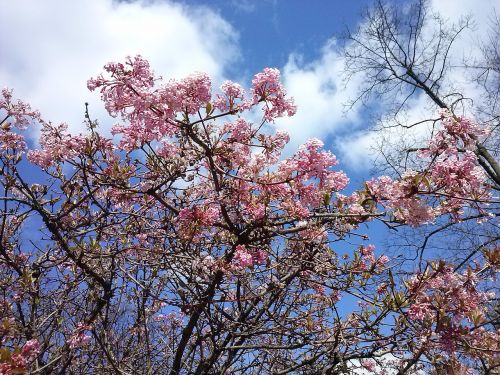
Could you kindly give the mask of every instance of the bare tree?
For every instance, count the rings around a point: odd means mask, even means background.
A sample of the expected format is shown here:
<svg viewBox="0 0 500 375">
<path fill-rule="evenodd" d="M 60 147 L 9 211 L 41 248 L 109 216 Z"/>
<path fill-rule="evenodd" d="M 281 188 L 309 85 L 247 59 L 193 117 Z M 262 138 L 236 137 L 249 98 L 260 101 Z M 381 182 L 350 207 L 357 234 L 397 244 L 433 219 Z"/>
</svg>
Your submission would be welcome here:
<svg viewBox="0 0 500 375">
<path fill-rule="evenodd" d="M 383 99 L 389 109 L 386 113 L 385 121 L 381 122 L 382 126 L 387 126 L 388 117 L 390 125 L 403 129 L 436 122 L 436 118 L 425 118 L 413 123 L 401 121 L 401 116 L 411 105 L 410 99 L 423 93 L 436 107 L 454 112 L 469 109 L 470 103 L 466 92 L 457 92 L 447 79 L 450 71 L 450 56 L 454 43 L 463 32 L 471 27 L 471 17 L 460 19 L 456 24 L 450 25 L 437 14 L 432 12 L 427 0 L 417 0 L 404 7 L 391 6 L 382 1 L 377 1 L 372 8 L 366 11 L 365 20 L 356 31 L 348 31 L 346 36 L 347 44 L 345 51 L 346 63 L 345 68 L 347 79 L 362 73 L 364 81 L 359 94 L 351 103 L 366 102 L 374 98 Z M 498 82 L 494 76 L 498 69 L 498 42 L 493 32 L 490 43 L 482 45 L 486 63 L 478 79 L 494 101 L 498 92 Z M 481 165 L 490 178 L 494 189 L 500 189 L 500 168 L 487 142 L 477 142 L 476 154 Z M 406 157 L 409 150 L 404 150 L 400 157 Z"/>
</svg>

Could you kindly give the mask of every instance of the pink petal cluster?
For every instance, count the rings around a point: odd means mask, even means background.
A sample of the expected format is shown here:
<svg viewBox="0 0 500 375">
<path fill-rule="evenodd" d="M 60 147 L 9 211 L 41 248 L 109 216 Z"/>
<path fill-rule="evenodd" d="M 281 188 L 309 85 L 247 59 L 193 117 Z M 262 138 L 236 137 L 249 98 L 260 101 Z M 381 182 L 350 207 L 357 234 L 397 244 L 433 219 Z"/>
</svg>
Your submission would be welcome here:
<svg viewBox="0 0 500 375">
<path fill-rule="evenodd" d="M 9 361 L 4 362 L 0 363 L 0 374 L 4 375 L 25 374 L 29 368 L 30 363 L 34 361 L 40 352 L 40 346 L 39 342 L 35 339 L 31 339 L 26 342 L 23 346 L 20 352 L 12 355 Z"/>
<path fill-rule="evenodd" d="M 19 129 L 24 130 L 29 125 L 31 121 L 42 121 L 39 112 L 31 109 L 30 105 L 20 100 L 13 101 L 13 90 L 5 88 L 1 90 L 0 97 L 0 116 L 4 117 L 6 116 L 10 117 L 14 119 L 14 125 Z"/>
<path fill-rule="evenodd" d="M 94 151 L 104 155 L 107 163 L 113 164 L 117 159 L 117 155 L 114 154 L 114 147 L 112 141 L 101 136 L 95 131 L 90 135 L 84 136 L 74 136 L 68 133 L 66 124 L 55 126 L 50 123 L 42 122 L 42 127 L 40 140 L 41 150 L 32 150 L 28 152 L 28 160 L 37 165 L 43 168 L 48 168 L 65 161 L 73 159 L 86 152 L 89 153 Z M 0 148 L 10 147 L 22 151 L 26 149 L 26 146 L 21 135 L 11 132 L 9 126 L 4 126 L 0 134 L 0 140 L 4 140 Z M 111 187 L 95 193 L 97 196 L 104 197 L 107 191 L 114 194 L 108 194 L 114 202 L 119 202 L 114 196 L 124 196 L 123 191 L 117 191 L 117 189 Z M 24 105 L 18 112 L 24 116 L 34 116 L 41 121 L 38 114 L 27 112 L 29 106 Z M 63 218 L 68 223 L 72 222 L 70 215 Z M 10 92 L 8 92 L 7 99 L 9 99 Z M 23 117 L 23 121 L 28 121 Z M 122 172 L 120 177 L 124 177 Z M 16 118 L 13 114 L 11 117 Z M 105 169 L 109 170 L 110 166 Z"/>
<path fill-rule="evenodd" d="M 199 73 L 194 73 L 179 81 L 172 80 L 160 91 L 160 97 L 168 106 L 168 107 L 177 112 L 184 112 L 188 114 L 195 114 L 211 100 L 211 81 L 207 74 L 198 72 Z"/>
<path fill-rule="evenodd" d="M 10 150 L 17 152 L 22 152 L 26 151 L 27 147 L 24 136 L 12 131 L 12 125 L 20 130 L 25 130 L 30 123 L 34 121 L 39 122 L 43 122 L 38 111 L 31 109 L 30 105 L 20 100 L 13 100 L 12 89 L 3 88 L 0 93 L 0 153 Z M 13 124 L 12 124 L 7 120 L 14 119 Z"/>
<path fill-rule="evenodd" d="M 296 112 L 296 107 L 291 99 L 286 99 L 286 92 L 280 82 L 280 73 L 278 69 L 272 68 L 266 68 L 262 72 L 255 75 L 252 81 L 252 92 L 254 104 L 260 101 L 265 101 L 266 105 L 264 108 L 264 117 L 267 121 L 271 121 L 279 117 L 282 117 L 285 113 L 289 116 L 293 116 Z"/>
<path fill-rule="evenodd" d="M 376 370 L 376 362 L 372 359 L 362 359 L 361 361 L 360 359 L 361 366 L 368 371 L 373 372 L 377 371 Z"/>
<path fill-rule="evenodd" d="M 90 329 L 90 326 L 86 325 L 82 323 L 78 323 L 74 333 L 72 335 L 68 340 L 67 343 L 71 349 L 73 349 L 83 347 L 89 344 L 91 339 L 90 335 L 85 334 L 85 331 Z"/>
<path fill-rule="evenodd" d="M 268 256 L 266 252 L 262 250 L 258 250 L 250 251 L 243 245 L 237 245 L 235 251 L 234 255 L 233 260 L 238 267 L 243 268 L 254 266 L 256 264 L 260 264 L 266 261 Z"/>
<path fill-rule="evenodd" d="M 494 294 L 479 291 L 477 287 L 477 276 L 471 269 L 463 274 L 456 273 L 452 267 L 443 265 L 438 270 L 419 275 L 415 275 L 409 283 L 409 289 L 412 294 L 412 303 L 409 307 L 407 314 L 410 319 L 423 322 L 421 335 L 428 335 L 429 329 L 434 329 L 436 347 L 449 353 L 453 353 L 459 343 L 470 339 L 469 335 L 473 331 L 478 319 L 485 317 L 487 303 L 495 299 Z"/>
<path fill-rule="evenodd" d="M 196 207 L 188 208 L 184 208 L 179 211 L 178 218 L 179 221 L 184 224 L 187 224 L 195 222 L 201 225 L 206 226 L 211 226 L 219 219 L 220 215 L 219 209 L 213 205 L 208 207 L 202 208 Z"/>
<path fill-rule="evenodd" d="M 41 150 L 33 150 L 28 152 L 28 159 L 33 163 L 43 168 L 47 168 L 55 164 L 55 163 L 67 160 L 79 155 L 87 144 L 87 138 L 83 136 L 73 136 L 67 132 L 68 124 L 61 124 L 57 127 L 47 123 L 44 123 L 41 130 L 40 143 L 42 147 Z"/>
<path fill-rule="evenodd" d="M 27 146 L 23 135 L 13 132 L 9 130 L 1 129 L 0 127 L 0 153 L 9 150 L 9 149 L 23 152 L 27 150 Z"/>
<path fill-rule="evenodd" d="M 479 139 L 483 137 L 489 133 L 489 130 L 477 124 L 470 119 L 456 116 L 448 110 L 444 109 L 440 113 L 443 129 L 438 131 L 432 138 L 429 143 L 428 148 L 420 151 L 421 155 L 426 156 L 438 155 L 450 152 L 455 153 L 457 148 L 462 148 L 473 151 Z"/>
<path fill-rule="evenodd" d="M 283 201 L 281 204 L 282 209 L 294 217 L 305 218 L 311 213 L 309 208 L 315 208 L 324 204 L 325 193 L 329 195 L 334 191 L 339 191 L 345 188 L 349 181 L 344 172 L 331 170 L 331 167 L 337 164 L 337 160 L 333 154 L 322 149 L 323 143 L 316 139 L 311 139 L 299 148 L 298 153 L 280 163 L 278 169 L 277 174 L 281 180 L 293 180 L 293 185 L 284 184 L 282 187 L 270 187 L 281 194 Z M 280 188 L 284 190 L 281 191 L 277 190 Z"/>
<path fill-rule="evenodd" d="M 379 271 L 379 270 L 383 269 L 385 264 L 389 262 L 389 258 L 385 255 L 383 255 L 378 258 L 376 258 L 374 251 L 376 246 L 370 244 L 366 246 L 362 246 L 359 248 L 359 252 L 361 255 L 361 259 L 360 257 L 358 268 L 362 270 L 367 270 L 368 268 Z"/>
<path fill-rule="evenodd" d="M 161 86 L 155 86 L 156 81 L 160 81 L 149 68 L 149 63 L 139 55 L 134 58 L 127 58 L 126 63 L 110 63 L 105 66 L 105 70 L 112 75 L 110 80 L 101 75 L 88 81 L 88 89 L 93 90 L 100 89 L 102 98 L 109 113 L 113 116 L 120 116 L 128 125 L 117 124 L 113 128 L 113 134 L 123 135 L 119 146 L 129 152 L 147 143 L 177 134 L 181 127 L 179 121 L 185 121 L 187 116 L 195 115 L 203 108 L 207 108 L 212 98 L 210 78 L 204 73 L 195 73 L 181 80 L 171 80 Z M 236 83 L 226 80 L 221 87 L 222 95 L 217 96 L 213 107 L 222 111 L 245 110 L 264 101 L 265 120 L 270 121 L 285 114 L 292 116 L 296 111 L 291 99 L 286 99 L 286 94 L 279 81 L 279 71 L 275 69 L 267 69 L 255 76 L 252 92 L 253 100 L 244 100 L 244 90 Z"/>
<path fill-rule="evenodd" d="M 393 181 L 390 177 L 382 176 L 366 183 L 371 196 L 384 206 L 392 211 L 395 218 L 407 224 L 414 226 L 432 222 L 437 215 L 450 214 L 457 220 L 464 207 L 471 206 L 470 201 L 487 201 L 490 197 L 490 193 L 485 183 L 487 178 L 481 167 L 478 166 L 477 158 L 473 151 L 478 140 L 489 132 L 468 119 L 455 117 L 447 111 L 443 111 L 442 116 L 443 128 L 430 141 L 428 147 L 418 152 L 418 157 L 423 161 L 428 163 L 426 168 L 421 172 L 407 171 L 400 179 Z M 425 197 L 437 198 L 433 203 Z"/>
<path fill-rule="evenodd" d="M 102 98 L 109 113 L 114 116 L 120 113 L 126 113 L 126 109 L 132 106 L 137 105 L 143 107 L 144 103 L 140 94 L 153 87 L 154 83 L 154 75 L 149 66 L 149 62 L 140 56 L 136 56 L 135 58 L 127 57 L 125 63 L 109 63 L 104 66 L 105 71 L 109 73 L 113 79 L 111 80 L 105 79 L 102 74 L 96 78 L 90 78 L 86 85 L 91 92 L 100 87 Z"/>
<path fill-rule="evenodd" d="M 201 208 L 196 206 L 183 208 L 179 211 L 176 222 L 178 226 L 180 234 L 182 238 L 196 241 L 198 241 L 205 231 L 209 235 L 211 228 L 220 218 L 220 209 L 215 205 L 211 205 Z"/>
<path fill-rule="evenodd" d="M 417 194 L 419 192 L 418 187 L 415 187 L 415 179 L 416 173 L 412 172 L 407 172 L 400 180 L 394 181 L 389 176 L 381 176 L 366 183 L 370 193 L 376 200 L 380 202 L 387 208 L 393 210 L 394 218 L 410 225 L 416 226 L 434 221 L 436 214 L 431 206 Z"/>
<path fill-rule="evenodd" d="M 244 102 L 245 96 L 244 98 L 245 93 L 244 89 L 238 84 L 234 82 L 226 80 L 222 84 L 220 89 L 223 95 L 218 94 L 213 104 L 215 108 L 216 108 L 223 112 L 226 111 L 240 110 L 247 109 L 250 103 Z"/>
<path fill-rule="evenodd" d="M 112 75 L 110 80 L 102 75 L 89 80 L 87 85 L 90 91 L 100 89 L 101 97 L 107 110 L 113 117 L 120 116 L 129 123 L 125 126 L 117 124 L 112 128 L 113 134 L 122 134 L 122 139 L 120 145 L 125 150 L 130 151 L 141 146 L 147 142 L 159 139 L 165 135 L 173 135 L 177 130 L 175 119 L 175 109 L 168 106 L 172 103 L 162 100 L 165 89 L 153 89 L 156 79 L 147 61 L 140 56 L 134 58 L 128 57 L 125 63 L 110 63 L 105 66 L 105 70 Z M 171 86 L 176 84 L 172 81 Z"/>
</svg>

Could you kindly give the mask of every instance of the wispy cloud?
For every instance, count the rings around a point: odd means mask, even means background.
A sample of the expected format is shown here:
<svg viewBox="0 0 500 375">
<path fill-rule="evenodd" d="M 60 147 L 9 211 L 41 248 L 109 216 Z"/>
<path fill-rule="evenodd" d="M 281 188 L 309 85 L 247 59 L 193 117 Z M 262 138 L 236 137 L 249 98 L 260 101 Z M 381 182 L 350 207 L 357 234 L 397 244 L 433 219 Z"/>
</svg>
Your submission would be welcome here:
<svg viewBox="0 0 500 375">
<path fill-rule="evenodd" d="M 251 13 L 255 11 L 256 7 L 256 3 L 249 0 L 231 0 L 231 6 L 232 6 L 239 11 L 246 13 Z"/>
</svg>

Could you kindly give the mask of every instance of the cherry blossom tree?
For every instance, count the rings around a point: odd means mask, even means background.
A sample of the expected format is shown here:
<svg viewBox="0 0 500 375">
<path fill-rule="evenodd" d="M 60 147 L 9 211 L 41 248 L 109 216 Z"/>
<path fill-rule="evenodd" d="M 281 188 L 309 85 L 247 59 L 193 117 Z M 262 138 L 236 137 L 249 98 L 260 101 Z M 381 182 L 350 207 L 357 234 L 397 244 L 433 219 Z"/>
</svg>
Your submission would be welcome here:
<svg viewBox="0 0 500 375">
<path fill-rule="evenodd" d="M 351 194 L 343 194 L 350 180 L 337 166 L 337 158 L 317 139 L 309 140 L 290 157 L 281 157 L 289 136 L 268 126 L 278 117 L 294 115 L 296 107 L 281 85 L 279 70 L 268 68 L 254 76 L 248 95 L 239 84 L 227 81 L 215 92 L 208 76 L 202 73 L 164 82 L 154 74 L 147 61 L 140 56 L 105 65 L 105 73 L 88 81 L 89 90 L 99 90 L 109 114 L 117 119 L 110 139 L 101 134 L 96 121 L 86 112 L 87 133 L 70 135 L 65 124 L 51 124 L 5 88 L 0 98 L 1 122 L 0 139 L 2 221 L 0 225 L 1 321 L 0 374 L 32 373 L 303 374 L 310 373 L 339 374 L 360 371 L 379 374 L 456 373 L 494 372 L 498 367 L 499 334 L 485 307 L 496 298 L 489 288 L 500 263 L 498 248 L 484 248 L 484 259 L 459 271 L 442 259 L 408 274 L 395 273 L 396 264 L 370 244 L 360 226 L 377 220 L 389 225 L 424 226 L 438 218 L 451 221 L 473 212 L 483 221 L 492 219 L 487 205 L 495 198 L 488 187 L 488 178 L 472 151 L 488 133 L 488 129 L 445 110 L 439 114 L 442 128 L 418 154 L 420 165 L 398 178 L 379 176 Z M 24 130 L 41 125 L 39 146 L 29 146 L 24 137 Z M 251 111 L 261 111 L 262 121 L 253 124 L 244 117 Z"/>
</svg>

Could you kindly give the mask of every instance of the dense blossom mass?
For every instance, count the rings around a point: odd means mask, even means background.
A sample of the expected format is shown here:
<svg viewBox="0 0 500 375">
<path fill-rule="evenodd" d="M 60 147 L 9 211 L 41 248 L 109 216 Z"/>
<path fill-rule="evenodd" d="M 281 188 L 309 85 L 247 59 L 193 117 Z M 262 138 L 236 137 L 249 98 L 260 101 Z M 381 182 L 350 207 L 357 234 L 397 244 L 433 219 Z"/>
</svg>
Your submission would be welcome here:
<svg viewBox="0 0 500 375">
<path fill-rule="evenodd" d="M 319 139 L 310 139 L 288 158 L 281 155 L 290 138 L 284 131 L 273 132 L 272 124 L 278 117 L 295 115 L 296 107 L 281 85 L 279 70 L 268 68 L 254 76 L 248 97 L 241 85 L 226 80 L 214 95 L 210 78 L 202 73 L 164 82 L 154 74 L 146 60 L 139 56 L 105 66 L 105 73 L 88 81 L 88 89 L 99 91 L 110 115 L 117 119 L 110 138 L 103 136 L 87 112 L 88 132 L 77 135 L 67 132 L 67 125 L 46 122 L 24 102 L 12 100 L 12 91 L 2 90 L 0 112 L 4 117 L 0 131 L 0 150 L 3 217 L 0 229 L 0 306 L 0 373 L 119 373 L 222 374 L 351 373 L 356 370 L 380 374 L 421 373 L 449 369 L 448 373 L 474 374 L 478 365 L 491 370 L 498 366 L 499 334 L 492 322 L 490 307 L 496 296 L 488 289 L 499 266 L 498 248 L 484 246 L 482 259 L 461 272 L 443 261 L 426 263 L 417 273 L 396 273 L 396 263 L 364 241 L 360 225 L 376 220 L 391 226 L 419 226 L 439 220 L 458 221 L 472 212 L 478 220 L 489 220 L 488 203 L 493 199 L 488 182 L 474 155 L 474 148 L 488 130 L 447 110 L 441 114 L 441 128 L 418 153 L 420 166 L 396 178 L 381 175 L 350 194 L 342 193 L 350 183 L 335 157 Z M 38 122 L 41 126 L 40 145 L 28 148 L 21 131 Z M 244 113 L 262 108 L 262 121 L 255 124 L 245 119 Z M 358 238 L 363 241 L 356 249 L 349 245 Z M 32 182 L 30 175 L 43 176 Z"/>
</svg>

